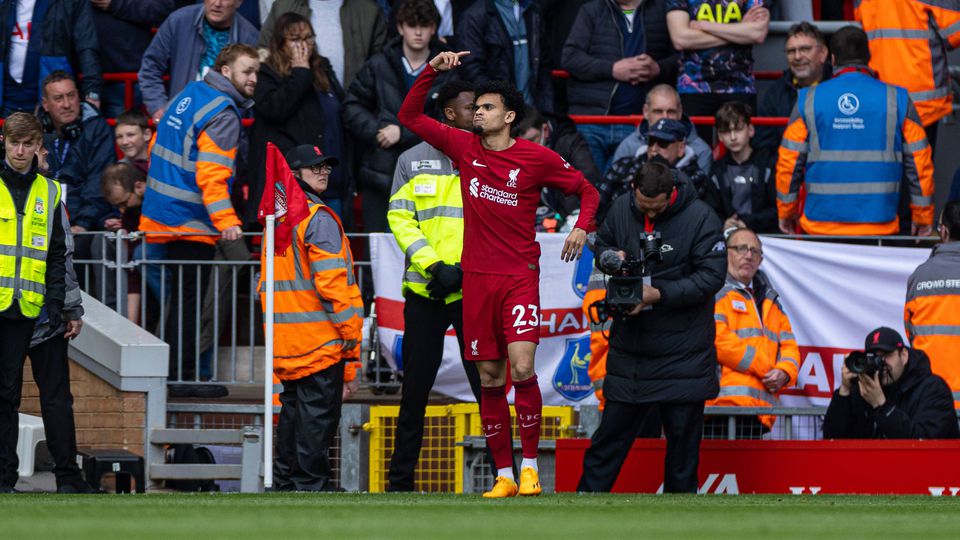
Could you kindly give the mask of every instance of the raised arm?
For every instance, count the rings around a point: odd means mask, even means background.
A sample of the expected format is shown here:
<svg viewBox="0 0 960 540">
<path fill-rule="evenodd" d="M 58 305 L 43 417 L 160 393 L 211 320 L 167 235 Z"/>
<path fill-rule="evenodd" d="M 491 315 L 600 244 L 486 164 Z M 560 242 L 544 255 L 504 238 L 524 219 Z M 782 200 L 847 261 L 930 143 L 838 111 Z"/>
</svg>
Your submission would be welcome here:
<svg viewBox="0 0 960 540">
<path fill-rule="evenodd" d="M 462 52 L 442 52 L 432 59 L 429 66 L 423 71 L 409 91 L 397 115 L 399 122 L 405 127 L 431 145 L 440 150 L 456 162 L 466 143 L 473 136 L 464 131 L 449 127 L 423 113 L 429 91 L 439 71 L 448 71 L 460 65 L 462 58 L 471 53 L 464 51 Z"/>
</svg>

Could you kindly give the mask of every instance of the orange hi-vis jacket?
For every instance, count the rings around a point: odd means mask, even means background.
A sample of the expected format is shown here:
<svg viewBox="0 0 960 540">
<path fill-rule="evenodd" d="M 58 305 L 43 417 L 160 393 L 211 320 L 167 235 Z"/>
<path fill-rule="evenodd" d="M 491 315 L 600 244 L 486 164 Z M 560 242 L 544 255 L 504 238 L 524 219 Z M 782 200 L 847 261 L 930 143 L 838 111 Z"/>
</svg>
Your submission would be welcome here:
<svg viewBox="0 0 960 540">
<path fill-rule="evenodd" d="M 922 350 L 929 357 L 932 372 L 945 380 L 953 393 L 955 408 L 960 409 L 960 241 L 952 241 L 935 247 L 930 258 L 919 266 L 909 278 L 904 315 L 904 323 L 908 339 L 913 347 Z"/>
<path fill-rule="evenodd" d="M 308 194 L 310 215 L 297 225 L 293 242 L 280 257 L 264 251 L 261 256 L 261 276 L 259 286 L 261 302 L 265 307 L 265 265 L 267 256 L 274 256 L 274 374 L 282 381 L 300 379 L 327 368 L 342 360 L 356 362 L 359 358 L 363 319 L 363 302 L 354 274 L 352 253 L 340 220 L 333 211 Z M 345 368 L 345 382 L 355 378 L 356 363 Z M 356 343 L 355 347 L 346 353 L 341 349 L 348 340 Z"/>
<path fill-rule="evenodd" d="M 767 392 L 762 382 L 763 377 L 772 369 L 782 369 L 790 379 L 785 387 L 796 383 L 799 369 L 799 349 L 788 318 L 779 302 L 779 295 L 769 284 L 762 272 L 758 272 L 753 281 L 754 292 L 762 296 L 762 309 L 758 309 L 756 298 L 729 276 L 724 287 L 716 294 L 715 313 L 717 359 L 721 367 L 720 390 L 718 398 L 706 402 L 707 406 L 770 407 L 778 405 L 778 397 Z M 770 429 L 774 425 L 776 417 L 772 415 L 760 415 L 759 420 Z"/>
<path fill-rule="evenodd" d="M 908 89 L 924 127 L 932 124 L 952 112 L 952 97 L 948 67 L 947 50 L 960 46 L 960 7 L 957 3 L 932 0 L 857 0 L 853 12 L 867 34 L 871 54 L 870 67 L 877 72 L 881 80 Z"/>
<path fill-rule="evenodd" d="M 589 279 L 583 302 L 583 311 L 587 316 L 590 328 L 590 347 L 591 355 L 588 367 L 588 375 L 591 379 L 595 394 L 599 401 L 599 411 L 604 409 L 605 401 L 603 394 L 603 383 L 606 373 L 606 363 L 609 346 L 608 338 L 612 320 L 608 320 L 604 323 L 594 323 L 591 317 L 590 306 L 596 302 L 605 299 L 606 292 L 604 275 L 598 270 L 594 269 Z"/>
</svg>

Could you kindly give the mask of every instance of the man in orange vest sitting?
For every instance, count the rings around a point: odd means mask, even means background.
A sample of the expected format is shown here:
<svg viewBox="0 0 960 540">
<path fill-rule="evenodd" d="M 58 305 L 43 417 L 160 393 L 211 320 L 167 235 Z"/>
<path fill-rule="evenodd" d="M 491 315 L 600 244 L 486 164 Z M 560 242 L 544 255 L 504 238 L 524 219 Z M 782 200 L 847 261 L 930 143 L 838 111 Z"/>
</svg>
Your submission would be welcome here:
<svg viewBox="0 0 960 540">
<path fill-rule="evenodd" d="M 321 202 L 321 194 L 326 190 L 332 168 L 339 164 L 336 158 L 322 155 L 319 149 L 310 145 L 300 145 L 288 152 L 286 159 L 307 199 L 308 215 L 295 226 L 291 243 L 280 256 L 263 250 L 260 264 L 265 265 L 266 257 L 274 256 L 274 372 L 284 385 L 280 395 L 281 409 L 277 431 L 276 455 L 273 466 L 275 489 L 281 491 L 340 491 L 333 483 L 333 473 L 328 455 L 339 423 L 343 397 L 356 388 L 356 369 L 359 358 L 363 316 L 363 304 L 354 274 L 352 253 L 341 223 L 335 212 Z M 265 272 L 261 272 L 261 303 L 265 306 Z M 289 185 L 285 195 L 288 201 L 295 186 Z"/>
<path fill-rule="evenodd" d="M 750 229 L 741 228 L 733 231 L 727 239 L 728 266 L 726 284 L 716 296 L 715 313 L 717 359 L 721 367 L 720 391 L 717 398 L 706 402 L 708 406 L 769 407 L 778 405 L 777 394 L 785 387 L 796 382 L 799 368 L 799 349 L 788 318 L 783 309 L 777 293 L 759 268 L 762 261 L 762 245 L 757 235 Z M 736 416 L 736 438 L 759 438 L 773 427 L 775 419 L 774 415 Z M 728 438 L 728 417 L 715 416 L 706 419 L 704 428 L 705 438 Z"/>
</svg>

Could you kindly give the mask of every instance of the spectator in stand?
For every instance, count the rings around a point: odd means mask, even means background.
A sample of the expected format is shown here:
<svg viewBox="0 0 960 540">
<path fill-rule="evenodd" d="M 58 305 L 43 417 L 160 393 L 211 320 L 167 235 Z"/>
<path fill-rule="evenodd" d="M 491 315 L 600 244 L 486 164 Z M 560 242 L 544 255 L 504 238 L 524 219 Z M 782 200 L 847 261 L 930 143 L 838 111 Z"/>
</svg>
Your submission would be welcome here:
<svg viewBox="0 0 960 540">
<path fill-rule="evenodd" d="M 258 42 L 259 48 L 267 48 L 271 42 L 277 19 L 284 13 L 293 12 L 308 18 L 316 34 L 316 44 L 319 54 L 328 59 L 337 78 L 343 88 L 349 88 L 364 63 L 383 48 L 386 41 L 387 31 L 383 12 L 375 2 L 370 0 L 277 0 L 272 6 L 261 30 Z"/>
<path fill-rule="evenodd" d="M 785 44 L 785 53 L 788 66 L 781 77 L 768 88 L 760 102 L 758 116 L 765 117 L 788 117 L 796 104 L 798 89 L 812 86 L 830 78 L 832 74 L 831 65 L 826 61 L 829 53 L 824 35 L 815 25 L 807 22 L 800 22 L 789 28 Z M 752 142 L 755 148 L 768 150 L 774 152 L 779 147 L 785 127 L 761 126 L 756 128 L 756 134 Z"/>
<path fill-rule="evenodd" d="M 705 173 L 709 171 L 712 161 L 712 149 L 699 135 L 693 124 L 684 114 L 680 96 L 674 88 L 667 84 L 660 84 L 651 89 L 647 94 L 642 112 L 644 118 L 635 131 L 625 138 L 619 145 L 604 172 L 608 172 L 612 164 L 624 158 L 631 157 L 635 158 L 646 154 L 648 145 L 648 132 L 649 126 L 655 125 L 662 119 L 667 118 L 679 121 L 683 124 L 686 134 L 685 138 L 686 146 L 692 150 L 695 155 L 697 166 Z"/>
<path fill-rule="evenodd" d="M 646 101 L 647 92 L 657 83 L 676 81 L 677 56 L 671 44 L 665 21 L 666 0 L 592 0 L 581 7 L 563 49 L 562 65 L 570 74 L 567 93 L 570 114 L 587 115 L 632 115 L 641 111 Z M 587 140 L 597 167 L 605 171 L 619 143 L 633 132 L 632 126 L 622 124 L 610 125 L 581 124 L 576 127 Z"/>
<path fill-rule="evenodd" d="M 900 230 L 897 212 L 902 177 L 908 182 L 913 220 L 911 234 L 928 235 L 932 229 L 934 184 L 931 151 L 918 115 L 905 89 L 881 82 L 867 65 L 870 55 L 866 33 L 858 27 L 847 26 L 838 30 L 831 38 L 832 63 L 836 70 L 832 79 L 801 90 L 780 148 L 777 166 L 777 181 L 779 225 L 782 232 L 792 234 L 799 231 L 817 235 L 890 235 Z M 806 193 L 802 216 L 798 215 L 800 185 L 805 183 Z"/>
<path fill-rule="evenodd" d="M 649 131 L 646 153 L 636 157 L 626 157 L 612 163 L 599 186 L 600 202 L 597 213 L 597 222 L 601 223 L 607 211 L 617 197 L 624 193 L 630 192 L 632 184 L 643 165 L 650 161 L 659 161 L 674 170 L 679 177 L 686 180 L 701 198 L 708 182 L 706 173 L 698 167 L 694 151 L 685 143 L 686 127 L 680 121 L 665 118 L 658 121 Z"/>
<path fill-rule="evenodd" d="M 147 173 L 149 152 L 149 143 L 154 131 L 150 126 L 150 119 L 141 109 L 130 109 L 120 114 L 116 119 L 114 130 L 115 143 L 123 155 L 120 161 L 131 164 L 141 170 L 145 174 Z"/>
<path fill-rule="evenodd" d="M 912 346 L 928 355 L 933 373 L 944 378 L 951 389 L 955 407 L 960 409 L 960 364 L 956 354 L 960 347 L 960 202 L 954 201 L 946 204 L 941 214 L 939 233 L 942 243 L 934 247 L 929 259 L 919 266 L 909 278 L 904 315 L 906 334 Z"/>
<path fill-rule="evenodd" d="M 146 187 L 146 173 L 132 163 L 123 161 L 109 165 L 103 172 L 101 182 L 101 191 L 106 201 L 120 211 L 121 217 L 115 219 L 116 223 L 109 223 L 108 231 L 122 229 L 128 232 L 138 232 L 143 198 Z M 128 272 L 127 303 L 127 316 L 134 324 L 139 324 L 141 289 L 139 275 L 136 271 Z M 130 243 L 131 260 L 142 259 L 143 244 L 138 240 Z M 156 274 L 153 279 L 160 280 L 159 270 L 149 266 L 145 271 Z M 153 253 L 150 258 L 162 259 L 165 251 Z M 159 286 L 154 286 L 151 291 L 156 298 L 160 297 Z M 147 286 L 151 285 L 150 275 Z M 169 288 L 165 292 L 169 293 Z"/>
<path fill-rule="evenodd" d="M 383 232 L 388 229 L 387 212 L 393 176 L 398 156 L 419 142 L 419 138 L 406 128 L 401 126 L 396 115 L 409 89 L 433 56 L 448 49 L 433 39 L 440 16 L 431 0 L 406 0 L 397 9 L 397 29 L 400 36 L 388 43 L 383 52 L 374 56 L 365 64 L 349 88 L 345 102 L 343 116 L 346 126 L 357 139 L 366 145 L 359 169 L 359 185 L 362 196 L 363 221 L 366 232 Z M 433 112 L 437 93 L 453 76 L 450 71 L 438 76 L 425 109 Z"/>
<path fill-rule="evenodd" d="M 776 158 L 764 149 L 754 149 L 750 143 L 755 130 L 751 123 L 751 112 L 748 105 L 737 102 L 729 102 L 722 105 L 716 115 L 716 127 L 719 138 L 727 151 L 719 161 L 715 161 L 711 168 L 709 181 L 705 183 L 704 199 L 717 213 L 724 222 L 724 230 L 735 228 L 748 228 L 758 233 L 775 233 L 779 231 L 777 218 L 776 195 Z"/>
<path fill-rule="evenodd" d="M 159 26 L 175 8 L 175 0 L 90 0 L 94 8 L 92 12 L 94 25 L 101 55 L 101 65 L 105 73 L 134 72 L 139 71 L 144 54 L 153 38 L 153 28 Z M 125 84 L 121 82 L 105 82 L 102 94 L 102 113 L 109 118 L 116 118 L 128 108 L 125 102 Z M 134 91 L 134 103 L 129 106 L 139 106 L 142 102 L 138 83 L 133 85 Z"/>
<path fill-rule="evenodd" d="M 109 220 L 118 215 L 103 198 L 100 189 L 100 178 L 103 170 L 116 159 L 112 130 L 94 106 L 80 100 L 80 94 L 73 76 L 64 71 L 57 70 L 49 74 L 42 82 L 43 97 L 38 115 L 45 131 L 44 144 L 49 150 L 47 160 L 50 177 L 55 178 L 64 185 L 65 202 L 70 211 L 72 224 L 71 231 L 77 236 L 75 240 L 75 258 L 81 260 L 102 257 L 102 243 L 93 241 L 93 236 L 79 233 L 105 230 Z M 103 298 L 116 300 L 104 280 L 104 272 L 99 268 L 93 275 L 98 284 L 105 289 Z M 87 290 L 95 290 L 90 283 L 83 283 Z"/>
<path fill-rule="evenodd" d="M 549 148 L 558 154 L 574 168 L 582 172 L 592 185 L 596 186 L 600 184 L 602 176 L 594 162 L 589 146 L 583 136 L 577 130 L 569 119 L 551 120 L 528 104 L 521 119 L 512 129 L 512 137 L 522 138 Z M 574 223 L 579 214 L 580 200 L 576 195 L 566 196 L 560 190 L 544 187 L 541 202 L 564 220 L 571 218 Z"/>
<path fill-rule="evenodd" d="M 767 6 L 770 0 L 668 0 L 667 24 L 674 47 L 681 52 L 681 72 L 677 84 L 686 113 L 692 116 L 713 116 L 721 104 L 728 101 L 742 101 L 756 109 L 756 93 L 751 45 L 763 43 L 767 34 L 770 16 Z M 712 140 L 711 126 L 697 126 L 702 138 Z"/>
<path fill-rule="evenodd" d="M 885 83 L 906 88 L 914 103 L 932 150 L 936 147 L 938 120 L 952 113 L 952 97 L 947 51 L 960 45 L 960 1 L 901 0 L 894 8 L 889 2 L 878 0 L 861 0 L 855 3 L 855 16 L 867 33 L 871 54 L 870 66 Z"/>
<path fill-rule="evenodd" d="M 42 97 L 42 81 L 54 71 L 83 74 L 82 98 L 99 108 L 103 85 L 96 33 L 93 25 L 91 8 L 88 0 L 7 0 L 0 5 L 0 21 L 4 21 L 7 30 L 0 32 L 0 69 L 3 79 L 0 95 L 0 118 L 6 118 L 11 112 L 20 111 L 34 114 Z"/>
<path fill-rule="evenodd" d="M 554 113 L 551 67 L 547 61 L 550 55 L 549 46 L 544 40 L 544 21 L 540 6 L 532 0 L 477 0 L 464 12 L 457 29 L 459 50 L 471 52 L 463 58 L 462 77 L 478 86 L 492 80 L 508 80 L 523 94 L 525 102 L 548 114 Z"/>
<path fill-rule="evenodd" d="M 230 195 L 241 126 L 241 109 L 251 108 L 259 67 L 257 50 L 248 45 L 232 44 L 223 48 L 212 68 L 202 80 L 189 83 L 171 102 L 174 106 L 167 110 L 161 121 L 152 147 L 148 183 L 144 196 L 140 229 L 154 233 L 146 238 L 146 242 L 166 244 L 168 260 L 212 260 L 218 238 L 228 242 L 241 240 L 241 223 L 232 205 Z M 174 274 L 166 337 L 171 346 L 169 379 L 188 381 L 197 378 L 196 338 L 197 308 L 203 297 L 210 265 L 199 265 L 200 272 L 184 271 L 182 277 Z M 218 397 L 227 394 L 224 387 L 209 385 L 201 386 L 171 385 L 170 396 Z M 182 339 L 178 340 L 178 329 L 182 329 Z M 219 233 L 219 237 L 208 234 Z"/>
<path fill-rule="evenodd" d="M 716 297 L 715 316 L 717 359 L 721 369 L 720 390 L 717 398 L 707 402 L 706 406 L 773 407 L 779 404 L 778 395 L 781 390 L 798 379 L 800 352 L 789 320 L 779 300 L 779 295 L 759 268 L 763 258 L 761 241 L 755 232 L 747 228 L 737 228 L 727 238 L 727 274 L 725 284 Z M 737 438 L 759 438 L 772 429 L 776 419 L 775 415 L 736 416 Z M 726 417 L 717 416 L 705 419 L 705 432 L 712 438 L 726 439 L 729 435 Z"/>
<path fill-rule="evenodd" d="M 341 105 L 345 96 L 328 59 L 317 53 L 314 31 L 307 17 L 289 11 L 277 18 L 274 33 L 269 45 L 269 54 L 261 66 L 254 101 L 255 121 L 251 136 L 251 181 L 248 200 L 253 202 L 260 201 L 265 182 L 266 145 L 273 142 L 283 154 L 302 144 L 319 147 L 325 155 L 345 156 L 343 125 L 341 119 Z M 344 201 L 350 182 L 345 178 L 346 168 L 336 167 L 330 172 L 327 188 L 321 196 L 324 203 L 342 217 Z M 248 204 L 244 212 L 243 221 L 246 229 L 259 229 L 256 204 Z"/>
<path fill-rule="evenodd" d="M 960 437 L 957 420 L 949 387 L 942 378 L 931 372 L 930 361 L 922 350 L 908 348 L 899 333 L 892 329 L 881 327 L 870 332 L 865 339 L 865 353 L 882 357 L 881 369 L 868 373 L 851 372 L 845 361 L 841 369 L 841 381 L 831 400 L 823 421 L 823 439 L 952 439 Z"/>
<path fill-rule="evenodd" d="M 160 26 L 142 58 L 142 64 L 138 74 L 144 103 L 155 124 L 159 122 L 171 97 L 177 95 L 192 81 L 201 81 L 212 68 L 218 55 L 225 46 L 236 43 L 252 45 L 257 42 L 257 31 L 250 23 L 235 13 L 242 0 L 204 0 L 203 4 L 183 7 L 172 13 Z M 164 83 L 163 75 L 170 75 L 169 83 Z"/>
</svg>

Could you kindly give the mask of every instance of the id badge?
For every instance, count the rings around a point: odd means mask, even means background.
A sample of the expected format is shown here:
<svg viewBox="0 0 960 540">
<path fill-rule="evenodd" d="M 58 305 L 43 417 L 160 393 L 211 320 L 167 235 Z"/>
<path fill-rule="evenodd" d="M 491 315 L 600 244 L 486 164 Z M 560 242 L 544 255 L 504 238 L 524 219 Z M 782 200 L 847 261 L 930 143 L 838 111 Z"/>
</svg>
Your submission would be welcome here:
<svg viewBox="0 0 960 540">
<path fill-rule="evenodd" d="M 437 193 L 437 181 L 432 179 L 430 180 L 419 180 L 414 182 L 414 196 L 435 196 Z"/>
<path fill-rule="evenodd" d="M 652 286 L 652 280 L 651 276 L 644 276 L 643 279 L 643 285 L 646 286 Z M 646 305 L 645 307 L 641 309 L 641 311 L 645 311 L 652 310 L 654 306 L 650 305 Z"/>
</svg>

